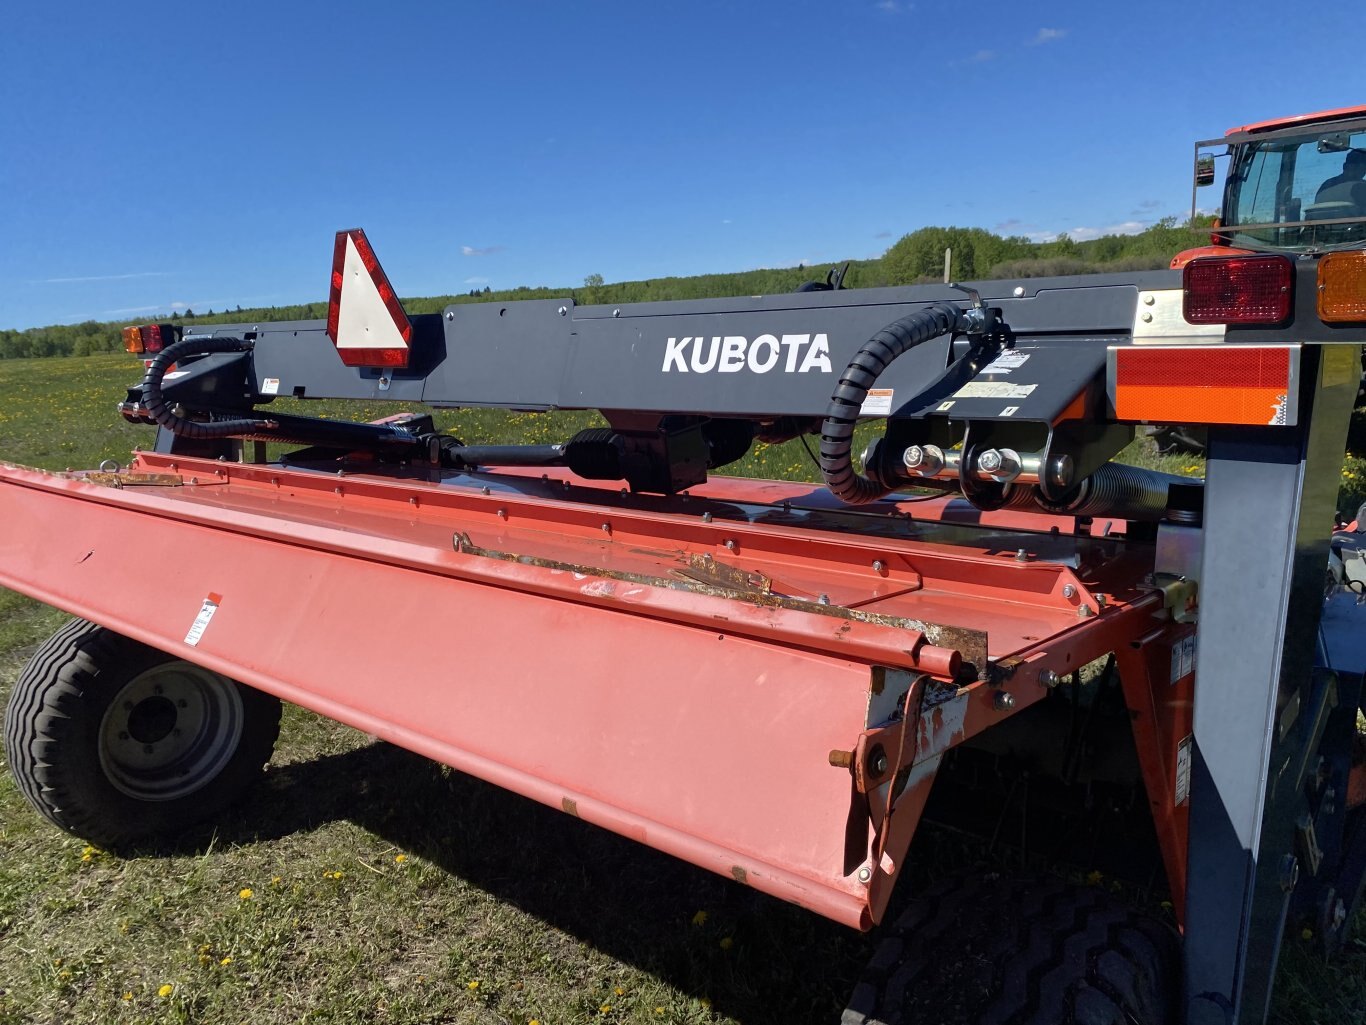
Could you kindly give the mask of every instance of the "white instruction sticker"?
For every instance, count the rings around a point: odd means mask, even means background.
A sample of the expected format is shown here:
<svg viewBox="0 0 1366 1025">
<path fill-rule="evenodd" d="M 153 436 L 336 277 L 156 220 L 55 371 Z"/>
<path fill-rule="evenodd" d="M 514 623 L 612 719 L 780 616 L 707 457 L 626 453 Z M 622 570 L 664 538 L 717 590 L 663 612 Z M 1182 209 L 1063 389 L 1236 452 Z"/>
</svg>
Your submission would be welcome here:
<svg viewBox="0 0 1366 1025">
<path fill-rule="evenodd" d="M 186 636 L 184 641 L 187 645 L 194 646 L 198 644 L 220 604 L 222 599 L 218 594 L 210 593 L 205 599 Z"/>
<path fill-rule="evenodd" d="M 1013 405 L 1004 407 L 1002 411 L 999 415 L 1002 417 L 1008 417 L 1012 416 L 1018 411 L 1019 407 Z"/>
<path fill-rule="evenodd" d="M 986 374 L 1007 374 L 1025 364 L 1029 358 L 1029 354 L 1013 350 L 1008 350 L 999 354 L 982 372 Z"/>
<path fill-rule="evenodd" d="M 894 389 L 887 388 L 869 389 L 860 409 L 861 415 L 874 416 L 883 416 L 891 414 L 894 394 Z"/>
<path fill-rule="evenodd" d="M 1175 805 L 1179 806 L 1188 800 L 1190 788 L 1193 737 L 1188 735 L 1180 741 L 1178 747 L 1176 765 L 1175 792 Z"/>
<path fill-rule="evenodd" d="M 1194 673 L 1195 645 L 1195 636 L 1191 635 L 1172 645 L 1170 664 L 1170 683 L 1174 685 L 1180 680 Z"/>
<path fill-rule="evenodd" d="M 280 380 L 276 378 L 264 378 L 261 386 L 260 393 L 270 395 L 278 394 Z"/>
<path fill-rule="evenodd" d="M 954 401 L 944 401 L 937 407 L 937 411 L 947 411 L 951 409 L 954 404 Z"/>
<path fill-rule="evenodd" d="M 1008 382 L 971 381 L 954 393 L 954 398 L 982 398 L 1021 399 L 1026 398 L 1037 388 L 1037 384 L 1019 385 Z"/>
<path fill-rule="evenodd" d="M 165 381 L 173 380 L 187 375 L 189 371 L 174 371 L 169 373 L 164 374 L 162 380 Z"/>
</svg>

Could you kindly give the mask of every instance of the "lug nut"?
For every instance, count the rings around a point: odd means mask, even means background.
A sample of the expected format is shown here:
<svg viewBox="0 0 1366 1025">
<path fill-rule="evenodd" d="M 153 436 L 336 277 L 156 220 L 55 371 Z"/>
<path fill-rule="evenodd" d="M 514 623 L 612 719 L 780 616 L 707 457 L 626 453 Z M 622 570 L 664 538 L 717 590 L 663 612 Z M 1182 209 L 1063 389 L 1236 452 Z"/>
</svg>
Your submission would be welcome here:
<svg viewBox="0 0 1366 1025">
<path fill-rule="evenodd" d="M 994 707 L 999 711 L 1006 711 L 1012 709 L 1015 704 L 1015 698 L 1011 693 L 1002 691 L 995 694 L 993 700 Z"/>
</svg>

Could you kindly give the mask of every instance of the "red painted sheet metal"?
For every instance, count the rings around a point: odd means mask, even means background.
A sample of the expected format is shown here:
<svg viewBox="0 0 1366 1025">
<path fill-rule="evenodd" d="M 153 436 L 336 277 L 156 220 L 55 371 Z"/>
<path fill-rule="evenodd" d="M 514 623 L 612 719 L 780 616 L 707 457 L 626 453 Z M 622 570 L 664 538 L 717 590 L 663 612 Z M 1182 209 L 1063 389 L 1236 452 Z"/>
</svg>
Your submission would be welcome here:
<svg viewBox="0 0 1366 1025">
<path fill-rule="evenodd" d="M 163 473 L 184 487 L 102 487 L 72 477 L 0 465 L 0 583 L 855 927 L 881 915 L 942 751 L 1009 715 L 986 685 L 965 686 L 927 720 L 927 733 L 909 757 L 916 770 L 881 843 L 851 800 L 850 770 L 831 767 L 831 752 L 851 750 L 867 726 L 873 681 L 881 665 L 945 674 L 944 652 L 983 641 L 1017 697 L 1016 710 L 1042 697 L 1041 669 L 1062 672 L 1151 628 L 1152 594 L 1137 585 L 1144 558 L 1132 558 L 1122 544 L 1082 540 L 1068 561 L 1044 558 L 1061 539 L 750 503 L 772 486 L 720 481 L 684 500 L 615 499 L 607 489 L 491 475 L 457 484 L 144 457 L 132 469 Z M 682 573 L 710 554 L 734 580 L 769 582 L 751 593 L 700 583 Z M 196 646 L 186 642 L 205 595 L 223 599 Z"/>
<path fill-rule="evenodd" d="M 866 665 L 697 628 L 648 618 L 627 620 L 610 609 L 543 599 L 379 561 L 156 516 L 135 501 L 110 504 L 91 516 L 86 484 L 43 480 L 38 487 L 0 484 L 0 505 L 7 527 L 0 537 L 0 582 L 465 771 L 577 815 L 855 927 L 866 924 L 866 888 L 844 871 L 844 841 L 849 805 L 849 776 L 829 765 L 828 754 L 862 729 L 870 675 Z M 182 640 L 210 590 L 223 598 L 196 648 Z M 130 490 L 111 494 L 145 500 Z"/>
</svg>

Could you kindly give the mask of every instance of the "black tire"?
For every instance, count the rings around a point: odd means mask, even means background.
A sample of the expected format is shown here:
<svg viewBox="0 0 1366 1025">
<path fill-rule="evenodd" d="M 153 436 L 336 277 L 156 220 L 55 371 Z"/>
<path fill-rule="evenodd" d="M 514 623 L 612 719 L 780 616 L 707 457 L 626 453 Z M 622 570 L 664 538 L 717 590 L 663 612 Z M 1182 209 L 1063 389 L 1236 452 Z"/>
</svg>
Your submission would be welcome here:
<svg viewBox="0 0 1366 1025">
<path fill-rule="evenodd" d="M 4 740 L 10 768 L 22 794 L 38 812 L 59 827 L 104 848 L 135 847 L 172 838 L 221 811 L 259 776 L 279 734 L 280 700 L 87 621 L 73 620 L 60 629 L 40 647 L 17 679 L 6 710 Z"/>
<path fill-rule="evenodd" d="M 1125 906 L 1103 890 L 1043 879 L 1023 880 L 989 874 L 941 882 L 915 901 L 888 931 L 844 1011 L 842 1025 L 909 1025 L 920 1022 L 942 1025 L 1168 1025 L 1179 1020 L 1179 943 L 1172 929 Z"/>
</svg>

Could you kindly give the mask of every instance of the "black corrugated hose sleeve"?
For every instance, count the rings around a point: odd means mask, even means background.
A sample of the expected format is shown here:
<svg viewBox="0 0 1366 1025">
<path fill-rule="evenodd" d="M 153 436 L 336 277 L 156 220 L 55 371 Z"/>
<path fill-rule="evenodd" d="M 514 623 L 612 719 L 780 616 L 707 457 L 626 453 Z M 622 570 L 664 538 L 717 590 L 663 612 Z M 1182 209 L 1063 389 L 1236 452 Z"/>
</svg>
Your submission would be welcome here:
<svg viewBox="0 0 1366 1025">
<path fill-rule="evenodd" d="M 252 341 L 231 337 L 189 336 L 164 349 L 154 357 L 147 369 L 141 386 L 142 402 L 149 416 L 162 427 L 181 437 L 198 440 L 209 440 L 241 435 L 260 429 L 263 425 L 262 421 L 254 419 L 240 419 L 202 423 L 179 417 L 172 412 L 162 394 L 161 386 L 164 375 L 169 367 L 180 360 L 190 356 L 229 352 L 244 352 L 253 349 Z"/>
<path fill-rule="evenodd" d="M 881 373 L 897 358 L 914 347 L 959 329 L 965 312 L 960 307 L 947 303 L 939 303 L 901 318 L 880 330 L 865 343 L 844 371 L 830 402 L 821 431 L 819 462 L 823 480 L 833 494 L 846 503 L 857 505 L 874 501 L 889 493 L 890 489 L 854 470 L 851 455 L 854 430 L 864 401 Z"/>
</svg>

